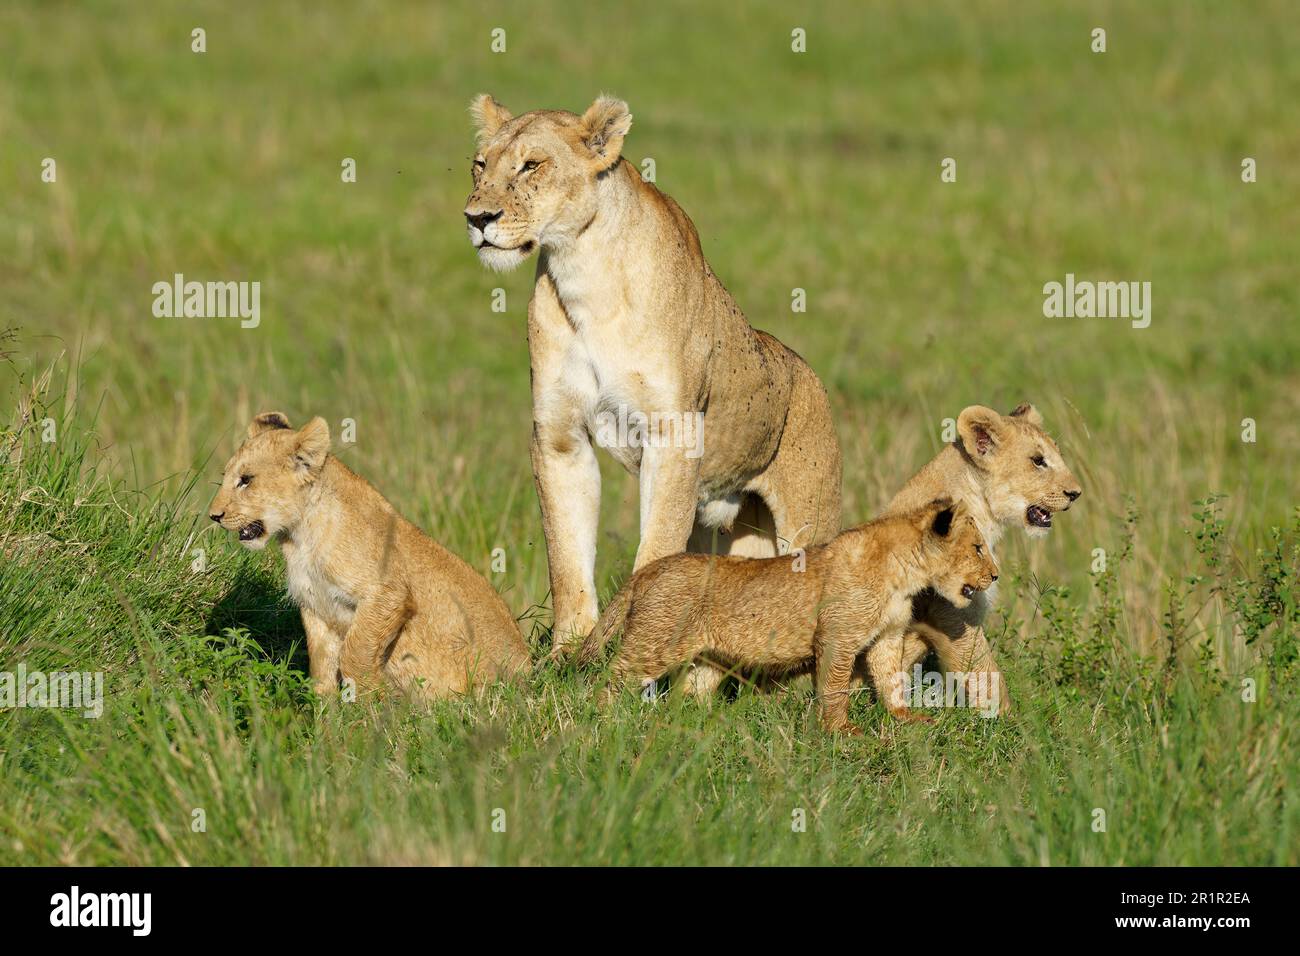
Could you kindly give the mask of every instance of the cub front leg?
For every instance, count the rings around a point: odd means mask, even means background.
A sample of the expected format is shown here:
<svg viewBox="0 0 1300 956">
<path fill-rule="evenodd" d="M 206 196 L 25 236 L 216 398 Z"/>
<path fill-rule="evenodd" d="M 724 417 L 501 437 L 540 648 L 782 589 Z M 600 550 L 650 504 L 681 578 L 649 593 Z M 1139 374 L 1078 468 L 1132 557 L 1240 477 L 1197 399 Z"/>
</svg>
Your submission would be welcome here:
<svg viewBox="0 0 1300 956">
<path fill-rule="evenodd" d="M 904 721 L 932 722 L 931 718 L 916 713 L 907 706 L 903 693 L 904 680 L 911 678 L 914 665 L 923 659 L 928 649 L 926 642 L 914 631 L 901 634 L 882 635 L 859 660 L 866 666 L 864 679 L 869 680 L 879 699 L 894 718 Z"/>
<path fill-rule="evenodd" d="M 303 606 L 300 611 L 306 637 L 309 659 L 309 670 L 315 692 L 323 697 L 338 693 L 340 661 L 344 637 L 307 607 Z"/>
<path fill-rule="evenodd" d="M 995 659 L 982 627 L 939 613 L 916 625 L 935 651 L 945 674 L 962 673 L 965 679 L 965 706 L 982 710 L 988 716 L 1003 716 L 1011 710 L 1011 702 L 1003 675 Z M 961 613 L 952 607 L 954 614 Z"/>
<path fill-rule="evenodd" d="M 861 640 L 847 638 L 840 628 L 828 629 L 820 626 L 815 641 L 815 684 L 822 726 L 827 732 L 860 735 L 863 730 L 848 721 L 850 682 L 856 657 L 861 645 Z"/>
<path fill-rule="evenodd" d="M 343 678 L 353 680 L 359 689 L 372 689 L 380 683 L 382 662 L 384 653 L 413 613 L 408 590 L 404 585 L 385 585 L 358 603 L 352 622 L 342 642 L 340 669 Z"/>
</svg>

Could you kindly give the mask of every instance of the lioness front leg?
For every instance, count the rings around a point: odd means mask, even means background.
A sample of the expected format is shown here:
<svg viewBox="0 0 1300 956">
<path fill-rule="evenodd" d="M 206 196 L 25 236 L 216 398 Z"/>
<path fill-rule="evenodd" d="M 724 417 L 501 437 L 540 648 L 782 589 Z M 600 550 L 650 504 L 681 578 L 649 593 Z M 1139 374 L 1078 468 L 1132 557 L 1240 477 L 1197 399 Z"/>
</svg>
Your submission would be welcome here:
<svg viewBox="0 0 1300 956">
<path fill-rule="evenodd" d="M 658 559 L 685 551 L 695 520 L 700 459 L 687 457 L 685 447 L 651 447 L 644 448 L 639 473 L 641 536 L 633 572 Z M 665 442 L 671 443 L 674 439 L 666 437 Z"/>
<path fill-rule="evenodd" d="M 541 508 L 554 612 L 553 655 L 562 655 L 581 641 L 596 623 L 598 612 L 594 574 L 601 479 L 598 462 L 585 429 L 580 430 L 575 420 L 563 424 L 535 422 L 531 450 L 535 481 Z"/>
<path fill-rule="evenodd" d="M 306 637 L 309 659 L 309 670 L 315 692 L 323 697 L 338 693 L 340 662 L 344 636 L 339 634 L 321 618 L 304 605 L 300 611 Z"/>
<path fill-rule="evenodd" d="M 352 622 L 342 643 L 340 659 L 340 670 L 344 680 L 352 680 L 360 689 L 372 689 L 380 683 L 383 655 L 412 614 L 406 586 L 388 585 L 381 588 L 358 603 Z"/>
</svg>

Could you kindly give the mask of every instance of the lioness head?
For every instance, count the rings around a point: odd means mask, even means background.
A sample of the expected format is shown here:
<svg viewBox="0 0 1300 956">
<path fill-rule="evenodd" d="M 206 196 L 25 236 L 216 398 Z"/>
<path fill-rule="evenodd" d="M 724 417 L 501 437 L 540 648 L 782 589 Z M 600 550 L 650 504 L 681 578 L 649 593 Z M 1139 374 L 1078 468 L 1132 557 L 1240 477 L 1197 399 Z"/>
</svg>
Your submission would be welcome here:
<svg viewBox="0 0 1300 956">
<path fill-rule="evenodd" d="M 999 578 L 997 565 L 977 523 L 962 503 L 954 504 L 951 499 L 941 497 L 917 512 L 913 519 L 924 532 L 923 556 L 930 576 L 930 586 L 958 609 L 968 606 L 976 593 L 983 591 Z"/>
<path fill-rule="evenodd" d="M 209 507 L 209 517 L 226 529 L 237 532 L 240 542 L 250 549 L 260 549 L 277 533 L 292 531 L 302 517 L 307 490 L 320 474 L 330 446 L 329 428 L 324 419 L 317 416 L 300 430 L 294 430 L 285 416 L 278 412 L 266 412 L 255 417 L 248 429 L 247 436 L 225 467 L 220 488 Z"/>
<path fill-rule="evenodd" d="M 498 272 L 515 268 L 540 246 L 559 244 L 580 234 L 595 217 L 598 179 L 619 162 L 622 144 L 633 120 L 625 102 L 600 96 L 581 116 L 564 111 L 538 110 L 515 117 L 488 94 L 479 95 L 470 106 L 477 133 L 477 151 L 472 165 L 473 187 L 464 211 L 470 240 L 483 263 Z"/>
<path fill-rule="evenodd" d="M 1042 418 L 1032 405 L 1024 403 L 1005 416 L 985 406 L 969 406 L 961 412 L 957 421 L 958 445 L 979 478 L 995 520 L 1004 525 L 1022 525 L 1030 535 L 1046 534 L 1051 527 L 1053 513 L 1066 510 L 1082 493 L 1079 483 L 1066 466 L 1057 446 L 1042 428 Z"/>
</svg>

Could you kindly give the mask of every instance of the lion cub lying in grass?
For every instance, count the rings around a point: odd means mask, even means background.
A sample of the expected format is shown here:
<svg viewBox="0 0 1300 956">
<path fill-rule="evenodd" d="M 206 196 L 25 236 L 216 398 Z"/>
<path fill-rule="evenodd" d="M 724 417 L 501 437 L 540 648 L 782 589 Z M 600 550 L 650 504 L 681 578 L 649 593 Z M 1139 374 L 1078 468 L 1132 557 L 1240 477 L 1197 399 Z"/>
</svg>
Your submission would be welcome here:
<svg viewBox="0 0 1300 956">
<path fill-rule="evenodd" d="M 327 423 L 319 416 L 295 431 L 283 414 L 269 411 L 254 418 L 245 440 L 225 467 L 221 486 L 210 507 L 209 518 L 237 534 L 246 547 L 260 550 L 272 536 L 279 538 L 286 561 L 289 593 L 300 606 L 309 652 L 311 674 L 318 694 L 336 693 L 340 676 L 372 689 L 383 677 L 398 687 L 432 697 L 464 693 L 473 685 L 526 670 L 531 661 L 516 622 L 502 599 L 471 567 L 406 521 L 376 489 L 329 453 L 330 439 Z"/>
<path fill-rule="evenodd" d="M 701 656 L 718 665 L 776 676 L 790 676 L 813 668 L 822 724 L 827 730 L 860 733 L 848 720 L 849 684 L 857 655 L 880 638 L 904 633 L 912 618 L 912 596 L 930 587 L 959 608 L 997 580 L 997 568 L 976 523 L 963 506 L 941 499 L 903 515 L 885 517 L 842 533 L 825 545 L 809 548 L 802 562 L 789 556 L 761 559 L 682 554 L 659 559 L 635 573 L 607 608 L 581 649 L 581 658 L 591 660 L 617 629 L 624 634 L 613 668 L 614 684 L 637 688 Z"/>
</svg>

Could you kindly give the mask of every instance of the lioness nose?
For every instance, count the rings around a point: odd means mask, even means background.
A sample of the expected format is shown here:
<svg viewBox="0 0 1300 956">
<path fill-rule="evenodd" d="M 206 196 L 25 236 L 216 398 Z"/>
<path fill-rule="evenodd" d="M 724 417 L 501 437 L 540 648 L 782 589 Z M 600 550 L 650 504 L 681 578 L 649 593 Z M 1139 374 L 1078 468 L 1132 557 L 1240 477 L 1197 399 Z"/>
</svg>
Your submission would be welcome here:
<svg viewBox="0 0 1300 956">
<path fill-rule="evenodd" d="M 215 522 L 219 522 L 224 516 L 224 512 L 220 513 L 210 513 L 209 518 Z"/>
<path fill-rule="evenodd" d="M 476 213 L 466 212 L 465 215 L 469 224 L 482 231 L 491 223 L 499 219 L 502 214 L 502 209 L 495 212 Z"/>
<path fill-rule="evenodd" d="M 1081 489 L 1074 489 L 1070 490 L 1066 490 L 1064 493 L 1068 499 L 1072 502 L 1078 499 L 1081 495 Z"/>
</svg>

